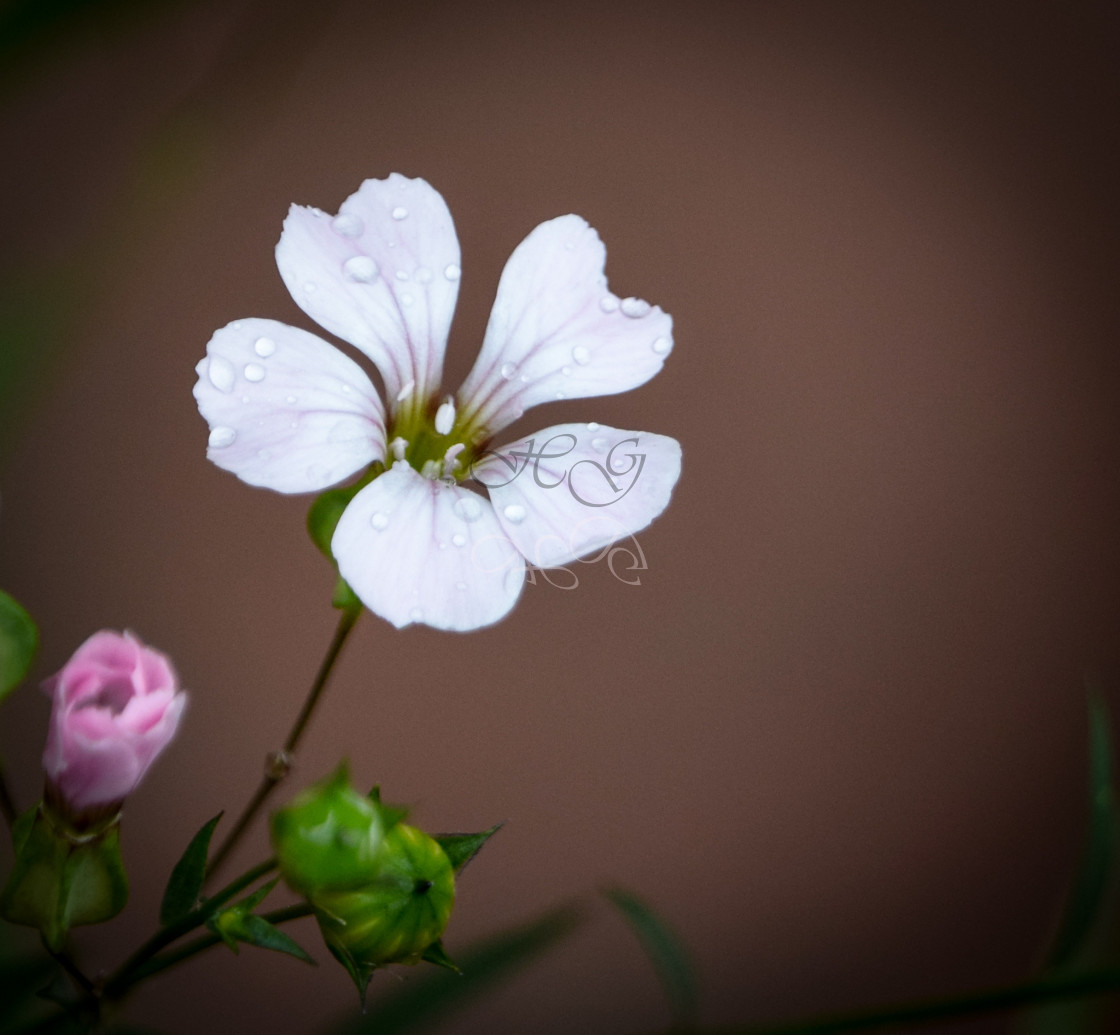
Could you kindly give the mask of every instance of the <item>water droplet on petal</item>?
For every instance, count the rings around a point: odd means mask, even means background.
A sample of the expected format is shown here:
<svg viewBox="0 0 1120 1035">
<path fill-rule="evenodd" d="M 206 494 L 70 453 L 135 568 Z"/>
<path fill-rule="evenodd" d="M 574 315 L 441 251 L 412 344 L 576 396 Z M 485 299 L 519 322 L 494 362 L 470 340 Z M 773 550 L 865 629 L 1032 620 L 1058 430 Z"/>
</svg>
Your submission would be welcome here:
<svg viewBox="0 0 1120 1035">
<path fill-rule="evenodd" d="M 273 339 L 266 337 L 259 337 L 254 344 L 254 350 L 259 357 L 263 358 L 267 358 L 273 355 L 276 350 L 276 344 Z"/>
<path fill-rule="evenodd" d="M 444 270 L 444 275 L 447 280 L 452 281 L 457 281 L 461 276 L 461 268 L 456 264 L 453 263 L 446 266 Z"/>
<path fill-rule="evenodd" d="M 591 443 L 592 449 L 600 453 L 604 452 L 608 446 L 607 440 L 603 438 L 594 438 Z"/>
<path fill-rule="evenodd" d="M 516 366 L 512 363 L 506 362 L 508 363 L 503 364 L 500 371 L 502 377 L 507 380 L 512 380 L 516 372 Z"/>
<path fill-rule="evenodd" d="M 331 226 L 334 231 L 344 237 L 355 238 L 360 236 L 364 229 L 363 221 L 355 215 L 347 213 L 336 216 L 332 221 Z"/>
<path fill-rule="evenodd" d="M 357 255 L 349 258 L 343 263 L 343 271 L 348 278 L 356 282 L 369 283 L 375 280 L 379 274 L 376 264 L 370 257 L 363 255 Z"/>
<path fill-rule="evenodd" d="M 402 206 L 397 206 L 392 211 L 392 219 L 399 221 L 405 219 L 408 215 L 408 210 Z"/>
<path fill-rule="evenodd" d="M 455 533 L 452 537 L 451 541 L 454 546 L 459 547 L 463 547 L 467 541 L 466 536 L 460 533 Z"/>
<path fill-rule="evenodd" d="M 409 280 L 409 274 L 406 270 L 398 269 L 395 274 L 397 280 L 404 282 Z"/>
<path fill-rule="evenodd" d="M 651 310 L 651 305 L 645 300 L 634 297 L 628 297 L 620 303 L 621 312 L 627 317 L 635 319 L 645 317 Z"/>
<path fill-rule="evenodd" d="M 453 508 L 456 514 L 463 520 L 467 522 L 473 522 L 479 519 L 482 514 L 482 508 L 481 503 L 477 497 L 473 493 L 461 497 L 457 500 Z"/>
<path fill-rule="evenodd" d="M 415 607 L 410 610 L 410 619 L 413 621 L 418 622 L 423 619 L 423 609 L 419 607 Z"/>
<path fill-rule="evenodd" d="M 565 376 L 571 376 L 572 372 L 572 368 L 569 366 L 565 366 L 561 368 L 561 373 Z"/>
<path fill-rule="evenodd" d="M 672 340 L 666 337 L 658 337 L 653 342 L 651 347 L 654 352 L 659 355 L 666 355 L 672 350 Z"/>
<path fill-rule="evenodd" d="M 503 509 L 503 513 L 506 519 L 512 523 L 517 524 L 521 523 L 525 519 L 527 512 L 523 506 L 516 504 L 512 504 L 507 506 Z"/>
<path fill-rule="evenodd" d="M 572 349 L 572 357 L 575 362 L 580 365 L 585 365 L 590 362 L 590 352 L 585 346 L 577 346 Z"/>
<path fill-rule="evenodd" d="M 601 426 L 598 422 L 587 422 L 586 429 L 591 432 L 595 432 L 599 430 Z"/>
<path fill-rule="evenodd" d="M 462 581 L 455 583 L 456 590 L 461 591 L 465 591 L 467 588 L 467 583 Z"/>
<path fill-rule="evenodd" d="M 222 448 L 227 447 L 235 441 L 237 436 L 236 430 L 227 426 L 216 426 L 209 432 L 208 445 L 213 448 Z"/>
<path fill-rule="evenodd" d="M 619 308 L 619 301 L 615 295 L 607 294 L 602 297 L 599 302 L 600 309 L 605 313 L 611 313 L 615 311 Z"/>
<path fill-rule="evenodd" d="M 389 524 L 388 516 L 384 513 L 379 511 L 373 513 L 370 518 L 370 525 L 376 530 L 380 531 L 386 529 Z"/>
<path fill-rule="evenodd" d="M 433 276 L 431 270 L 426 267 L 420 266 L 415 273 L 415 280 L 423 285 L 431 282 Z"/>
<path fill-rule="evenodd" d="M 305 293 L 310 294 L 314 294 L 317 290 L 317 283 L 310 281 L 304 283 L 304 289 Z"/>
<path fill-rule="evenodd" d="M 560 400 L 566 398 L 566 394 L 562 391 L 558 391 L 555 395 L 556 400 Z"/>
<path fill-rule="evenodd" d="M 246 380 L 255 383 L 262 381 L 266 375 L 266 370 L 262 365 L 255 363 L 250 363 L 245 365 L 243 372 Z"/>
<path fill-rule="evenodd" d="M 292 395 L 288 395 L 285 400 L 288 405 L 294 405 L 297 401 L 296 396 Z"/>
<path fill-rule="evenodd" d="M 207 372 L 208 379 L 215 388 L 222 392 L 227 393 L 232 390 L 236 377 L 236 373 L 232 364 L 223 357 L 215 355 L 210 357 Z"/>
</svg>

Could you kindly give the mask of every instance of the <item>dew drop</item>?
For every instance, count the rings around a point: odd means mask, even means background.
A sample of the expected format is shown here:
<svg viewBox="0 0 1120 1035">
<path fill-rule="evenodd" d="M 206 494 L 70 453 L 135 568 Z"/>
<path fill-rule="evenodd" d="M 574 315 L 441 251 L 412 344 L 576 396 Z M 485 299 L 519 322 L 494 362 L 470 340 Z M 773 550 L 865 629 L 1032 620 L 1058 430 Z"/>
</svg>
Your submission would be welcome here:
<svg viewBox="0 0 1120 1035">
<path fill-rule="evenodd" d="M 520 377 L 520 381 L 525 384 L 529 383 L 530 379 L 529 374 L 522 374 Z"/>
<path fill-rule="evenodd" d="M 619 308 L 619 301 L 615 295 L 607 294 L 602 297 L 599 302 L 600 309 L 605 313 L 611 313 L 615 311 Z"/>
<path fill-rule="evenodd" d="M 659 355 L 666 355 L 672 350 L 672 340 L 663 336 L 655 339 L 652 344 L 652 350 Z"/>
<path fill-rule="evenodd" d="M 479 519 L 482 514 L 482 508 L 480 502 L 473 493 L 461 497 L 457 500 L 453 508 L 456 514 L 463 520 L 467 522 L 473 522 Z"/>
<path fill-rule="evenodd" d="M 426 284 L 431 282 L 433 276 L 431 271 L 429 268 L 421 266 L 416 270 L 415 277 L 416 281 L 422 284 Z"/>
<path fill-rule="evenodd" d="M 363 283 L 369 283 L 375 280 L 379 274 L 376 264 L 370 257 L 363 255 L 357 255 L 349 258 L 343 263 L 343 272 L 351 280 Z"/>
<path fill-rule="evenodd" d="M 601 425 L 597 422 L 588 422 L 586 426 L 587 430 L 594 433 L 600 430 Z"/>
<path fill-rule="evenodd" d="M 555 393 L 555 399 L 560 400 L 566 399 L 566 395 L 563 391 L 559 391 Z"/>
<path fill-rule="evenodd" d="M 500 370 L 501 376 L 506 380 L 512 380 L 516 372 L 516 366 L 512 363 L 506 362 L 508 363 L 503 364 Z"/>
<path fill-rule="evenodd" d="M 267 358 L 273 355 L 276 350 L 276 344 L 274 340 L 268 337 L 259 337 L 254 344 L 254 350 L 257 355 L 262 358 Z"/>
<path fill-rule="evenodd" d="M 287 405 L 294 405 L 297 401 L 296 396 L 292 395 L 288 395 L 285 400 Z"/>
<path fill-rule="evenodd" d="M 604 452 L 607 448 L 608 444 L 606 439 L 600 437 L 592 440 L 591 445 L 593 450 L 599 453 Z"/>
<path fill-rule="evenodd" d="M 565 376 L 571 376 L 572 372 L 572 368 L 569 366 L 563 366 L 561 369 L 561 373 Z"/>
<path fill-rule="evenodd" d="M 379 511 L 373 513 L 370 519 L 370 524 L 375 530 L 382 531 L 388 527 L 389 521 L 388 516 L 384 513 Z"/>
<path fill-rule="evenodd" d="M 317 285 L 315 282 L 309 281 L 304 283 L 304 289 L 305 293 L 310 294 L 314 294 L 317 290 Z"/>
<path fill-rule="evenodd" d="M 459 547 L 463 547 L 467 541 L 466 537 L 461 533 L 455 533 L 452 537 L 451 541 L 454 546 Z"/>
<path fill-rule="evenodd" d="M 461 591 L 465 591 L 467 588 L 467 583 L 462 581 L 455 583 L 456 590 Z"/>
<path fill-rule="evenodd" d="M 621 312 L 627 317 L 635 319 L 645 317 L 651 310 L 651 305 L 645 300 L 634 297 L 628 297 L 620 303 Z"/>
<path fill-rule="evenodd" d="M 208 379 L 215 388 L 224 393 L 231 392 L 237 375 L 234 368 L 228 360 L 220 356 L 212 356 L 209 361 L 207 373 Z"/>
<path fill-rule="evenodd" d="M 392 211 L 392 219 L 399 221 L 405 219 L 408 215 L 408 209 L 402 206 L 397 206 Z"/>
<path fill-rule="evenodd" d="M 250 363 L 245 365 L 243 372 L 246 380 L 255 383 L 262 381 L 266 375 L 265 369 L 262 365 L 255 363 Z"/>
<path fill-rule="evenodd" d="M 419 607 L 415 607 L 410 610 L 410 620 L 418 622 L 423 619 L 423 609 Z"/>
<path fill-rule="evenodd" d="M 512 504 L 507 506 L 503 509 L 503 513 L 506 519 L 512 523 L 519 524 L 525 519 L 527 512 L 523 506 L 516 504 Z"/>
<path fill-rule="evenodd" d="M 407 271 L 402 269 L 398 269 L 395 274 L 397 280 L 403 282 L 409 280 L 409 275 Z"/>
<path fill-rule="evenodd" d="M 407 307 L 412 305 L 414 301 L 413 295 L 405 293 L 401 296 L 400 300 L 402 305 Z"/>
<path fill-rule="evenodd" d="M 227 447 L 235 441 L 238 433 L 233 428 L 226 426 L 216 426 L 209 432 L 208 445 L 213 448 L 222 448 Z"/>
<path fill-rule="evenodd" d="M 341 236 L 353 238 L 359 237 L 365 228 L 363 222 L 358 216 L 344 212 L 333 219 L 331 225 L 333 230 Z"/>
<path fill-rule="evenodd" d="M 577 346 L 572 349 L 572 357 L 575 362 L 580 365 L 587 365 L 590 361 L 590 352 L 585 346 Z"/>
<path fill-rule="evenodd" d="M 460 279 L 461 275 L 461 268 L 456 264 L 453 263 L 446 266 L 444 270 L 444 275 L 447 280 L 452 281 L 456 281 Z"/>
</svg>

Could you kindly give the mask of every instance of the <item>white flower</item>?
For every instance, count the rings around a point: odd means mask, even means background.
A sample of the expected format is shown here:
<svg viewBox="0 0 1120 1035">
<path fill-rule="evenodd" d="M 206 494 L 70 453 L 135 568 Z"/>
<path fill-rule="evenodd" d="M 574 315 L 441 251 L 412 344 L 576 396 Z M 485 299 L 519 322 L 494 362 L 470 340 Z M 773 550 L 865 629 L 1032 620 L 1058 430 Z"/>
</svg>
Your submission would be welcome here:
<svg viewBox="0 0 1120 1035">
<path fill-rule="evenodd" d="M 670 316 L 639 298 L 618 299 L 606 287 L 604 247 L 593 229 L 573 214 L 538 225 L 506 263 L 478 360 L 455 397 L 440 392 L 443 358 L 461 276 L 458 240 L 443 198 L 426 181 L 393 174 L 384 180 L 367 180 L 334 217 L 313 208 L 292 206 L 276 250 L 278 269 L 295 302 L 317 323 L 369 357 L 383 378 L 387 407 L 360 366 L 320 337 L 275 321 L 256 318 L 237 320 L 213 334 L 193 395 L 210 427 L 208 458 L 248 483 L 285 493 L 318 492 L 368 468 L 366 480 L 341 517 L 330 545 L 341 574 L 368 608 L 400 628 L 414 622 L 464 631 L 496 622 L 512 608 L 524 582 L 526 558 L 542 566 L 561 566 L 643 529 L 665 508 L 680 471 L 680 447 L 673 438 L 588 424 L 560 424 L 498 451 L 490 448 L 491 437 L 533 405 L 557 399 L 605 395 L 632 389 L 657 374 L 672 346 Z"/>
</svg>

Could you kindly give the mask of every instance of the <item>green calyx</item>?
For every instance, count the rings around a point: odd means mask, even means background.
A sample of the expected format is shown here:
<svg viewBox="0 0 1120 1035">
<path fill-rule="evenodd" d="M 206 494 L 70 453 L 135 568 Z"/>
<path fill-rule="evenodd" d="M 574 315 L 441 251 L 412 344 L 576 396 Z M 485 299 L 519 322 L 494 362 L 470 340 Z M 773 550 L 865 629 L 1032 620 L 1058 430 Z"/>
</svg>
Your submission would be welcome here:
<svg viewBox="0 0 1120 1035">
<path fill-rule="evenodd" d="M 54 817 L 44 805 L 40 804 L 22 815 L 13 826 L 14 868 L 0 896 L 0 916 L 14 923 L 38 928 L 51 950 L 59 951 L 70 927 L 103 922 L 115 916 L 123 909 L 128 897 L 128 883 L 120 851 L 118 817 L 91 832 L 76 832 Z"/>
</svg>

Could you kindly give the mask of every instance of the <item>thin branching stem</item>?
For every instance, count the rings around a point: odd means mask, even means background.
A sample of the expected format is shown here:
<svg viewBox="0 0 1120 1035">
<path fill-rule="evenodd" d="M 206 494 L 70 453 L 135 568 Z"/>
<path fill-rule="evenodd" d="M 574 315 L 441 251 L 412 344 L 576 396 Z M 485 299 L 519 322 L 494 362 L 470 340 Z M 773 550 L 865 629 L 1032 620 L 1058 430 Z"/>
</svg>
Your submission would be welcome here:
<svg viewBox="0 0 1120 1035">
<path fill-rule="evenodd" d="M 361 613 L 361 608 L 348 608 L 343 611 L 329 647 L 300 711 L 278 756 L 270 758 L 265 776 L 233 828 L 212 856 L 208 868 L 208 879 L 214 875 L 236 845 L 276 787 L 286 777 L 290 760 L 306 728 L 349 634 Z"/>
</svg>

